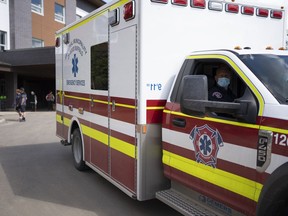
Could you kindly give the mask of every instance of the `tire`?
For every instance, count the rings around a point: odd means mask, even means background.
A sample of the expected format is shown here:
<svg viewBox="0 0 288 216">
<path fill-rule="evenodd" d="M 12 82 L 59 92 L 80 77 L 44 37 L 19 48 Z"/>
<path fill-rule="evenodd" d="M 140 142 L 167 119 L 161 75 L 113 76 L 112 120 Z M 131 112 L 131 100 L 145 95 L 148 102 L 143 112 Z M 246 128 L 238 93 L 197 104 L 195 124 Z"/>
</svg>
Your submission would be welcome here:
<svg viewBox="0 0 288 216">
<path fill-rule="evenodd" d="M 283 165 L 270 176 L 261 193 L 257 209 L 257 215 L 260 216 L 284 216 L 288 215 L 288 164 L 284 164 L 286 165 Z"/>
<path fill-rule="evenodd" d="M 87 168 L 87 167 L 84 160 L 83 159 L 83 144 L 80 131 L 79 128 L 78 128 L 73 131 L 72 144 L 72 149 L 74 165 L 77 170 L 82 171 L 86 170 Z"/>
</svg>

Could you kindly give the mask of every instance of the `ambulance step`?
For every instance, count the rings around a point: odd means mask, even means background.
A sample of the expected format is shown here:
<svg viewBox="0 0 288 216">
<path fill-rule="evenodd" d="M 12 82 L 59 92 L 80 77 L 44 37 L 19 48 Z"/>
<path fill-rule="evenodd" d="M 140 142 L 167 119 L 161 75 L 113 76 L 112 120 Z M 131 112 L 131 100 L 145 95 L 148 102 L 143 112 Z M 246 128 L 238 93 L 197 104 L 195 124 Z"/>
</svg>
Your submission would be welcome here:
<svg viewBox="0 0 288 216">
<path fill-rule="evenodd" d="M 218 215 L 210 211 L 204 208 L 191 200 L 171 189 L 163 191 L 161 191 L 156 193 L 156 198 L 173 208 L 182 214 L 188 216 L 214 216 Z"/>
</svg>

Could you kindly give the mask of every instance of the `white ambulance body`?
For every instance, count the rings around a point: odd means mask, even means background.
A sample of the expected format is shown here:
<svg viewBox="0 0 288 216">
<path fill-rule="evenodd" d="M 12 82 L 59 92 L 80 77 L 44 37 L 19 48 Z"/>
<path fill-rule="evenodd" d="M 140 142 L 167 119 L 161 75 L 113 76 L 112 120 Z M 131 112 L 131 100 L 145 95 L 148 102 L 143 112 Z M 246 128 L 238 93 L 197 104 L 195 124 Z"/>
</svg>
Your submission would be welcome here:
<svg viewBox="0 0 288 216">
<path fill-rule="evenodd" d="M 276 49 L 285 46 L 286 28 L 286 8 L 278 4 L 259 4 L 255 1 L 173 0 L 119 0 L 108 3 L 87 16 L 57 32 L 56 54 L 57 134 L 63 140 L 63 144 L 72 144 L 76 169 L 83 170 L 87 165 L 130 196 L 138 200 L 154 199 L 156 192 L 171 188 L 178 192 L 190 190 L 197 191 L 196 195 L 186 195 L 187 200 L 196 199 L 206 209 L 212 209 L 213 214 L 242 214 L 255 215 L 259 194 L 250 202 L 242 202 L 238 192 L 237 202 L 229 202 L 230 196 L 225 198 L 225 192 L 218 190 L 224 198 L 212 196 L 214 187 L 219 187 L 212 181 L 211 187 L 202 191 L 200 185 L 195 189 L 179 168 L 179 172 L 170 173 L 171 169 L 176 169 L 182 163 L 172 165 L 174 160 L 183 159 L 183 163 L 188 159 L 183 158 L 182 149 L 189 149 L 195 152 L 189 144 L 189 133 L 194 128 L 188 128 L 189 132 L 177 129 L 182 120 L 180 115 L 175 119 L 176 127 L 170 121 L 171 116 L 179 112 L 179 106 L 174 104 L 169 98 L 176 94 L 175 86 L 180 85 L 175 78 L 179 72 L 192 65 L 191 60 L 196 62 L 204 56 L 209 60 L 217 56 L 223 56 L 217 60 L 230 63 L 232 68 L 236 68 L 234 58 L 234 47 L 245 47 L 249 50 L 264 50 L 268 45 Z M 171 204 L 159 193 L 157 197 L 186 215 L 201 215 L 202 213 L 186 213 L 190 211 L 181 209 L 177 203 Z M 262 89 L 258 89 L 257 98 L 262 92 L 270 92 L 260 85 Z M 236 163 L 243 165 L 237 157 L 229 156 Z M 231 192 L 237 185 L 231 185 L 230 189 L 220 186 Z M 230 150 L 226 149 L 218 154 L 228 154 Z M 238 124 L 224 121 L 227 126 Z M 243 76 L 244 81 L 255 82 L 251 80 Z M 250 70 L 245 66 L 238 67 L 244 70 Z M 226 176 L 235 175 L 226 171 Z M 188 53 L 209 50 L 202 53 Z M 202 209 L 198 205 L 192 209 Z M 178 140 L 184 138 L 182 145 Z M 243 155 L 246 148 L 241 148 Z M 288 160 L 283 155 L 283 162 Z M 248 203 L 248 210 L 243 208 Z M 256 83 L 261 82 L 254 77 Z M 170 146 L 163 150 L 162 146 Z M 236 136 L 232 139 L 242 139 Z M 257 154 L 255 149 L 251 154 Z M 277 101 L 270 98 L 270 102 Z M 234 152 L 238 149 L 234 146 Z M 247 180 L 247 184 L 253 183 Z"/>
</svg>

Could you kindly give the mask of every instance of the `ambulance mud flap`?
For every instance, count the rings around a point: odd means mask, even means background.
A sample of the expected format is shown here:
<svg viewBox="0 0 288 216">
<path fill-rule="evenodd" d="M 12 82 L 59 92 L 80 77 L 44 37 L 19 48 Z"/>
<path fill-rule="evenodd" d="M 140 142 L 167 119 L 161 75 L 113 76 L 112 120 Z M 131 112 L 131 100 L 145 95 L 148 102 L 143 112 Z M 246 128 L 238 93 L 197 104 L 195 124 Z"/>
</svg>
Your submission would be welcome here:
<svg viewBox="0 0 288 216">
<path fill-rule="evenodd" d="M 156 198 L 173 208 L 179 212 L 184 215 L 191 216 L 200 216 L 198 215 L 205 216 L 214 216 L 218 215 L 210 211 L 204 208 L 192 200 L 172 189 L 167 190 L 161 191 L 156 193 Z"/>
<path fill-rule="evenodd" d="M 66 140 L 62 140 L 60 141 L 63 146 L 68 146 L 72 144 L 70 143 Z"/>
</svg>

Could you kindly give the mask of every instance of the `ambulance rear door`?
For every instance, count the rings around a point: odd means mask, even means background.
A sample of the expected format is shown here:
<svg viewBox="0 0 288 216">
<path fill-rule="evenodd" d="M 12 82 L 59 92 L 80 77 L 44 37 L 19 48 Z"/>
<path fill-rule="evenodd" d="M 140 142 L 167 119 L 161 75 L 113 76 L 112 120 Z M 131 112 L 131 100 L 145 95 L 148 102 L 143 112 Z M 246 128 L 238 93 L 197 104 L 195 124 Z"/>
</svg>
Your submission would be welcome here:
<svg viewBox="0 0 288 216">
<path fill-rule="evenodd" d="M 64 94 L 63 78 L 64 80 L 63 73 L 63 60 L 64 38 L 65 35 L 59 34 L 56 38 L 56 46 L 55 50 L 56 54 L 55 58 L 56 60 L 56 98 L 55 96 L 56 102 L 56 134 L 60 137 L 66 139 L 64 131 L 64 97 L 63 92 Z"/>
</svg>

